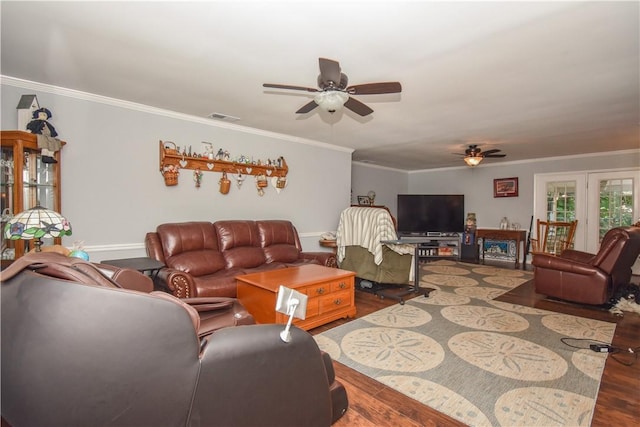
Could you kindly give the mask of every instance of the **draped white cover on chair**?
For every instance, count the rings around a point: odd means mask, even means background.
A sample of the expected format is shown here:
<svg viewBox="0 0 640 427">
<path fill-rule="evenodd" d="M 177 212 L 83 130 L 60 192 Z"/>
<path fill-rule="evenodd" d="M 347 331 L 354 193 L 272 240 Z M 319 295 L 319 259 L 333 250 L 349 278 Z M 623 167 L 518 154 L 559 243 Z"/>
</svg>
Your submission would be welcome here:
<svg viewBox="0 0 640 427">
<path fill-rule="evenodd" d="M 383 244 L 398 254 L 410 254 L 414 256 L 415 245 L 405 244 L 384 244 L 380 241 L 398 239 L 392 218 L 386 209 L 370 207 L 348 207 L 341 213 L 336 235 L 337 253 L 338 263 L 345 259 L 346 246 L 359 246 L 367 249 L 374 257 L 375 264 L 380 265 L 383 260 Z M 414 274 L 414 264 L 412 261 L 409 280 L 413 280 Z"/>
</svg>

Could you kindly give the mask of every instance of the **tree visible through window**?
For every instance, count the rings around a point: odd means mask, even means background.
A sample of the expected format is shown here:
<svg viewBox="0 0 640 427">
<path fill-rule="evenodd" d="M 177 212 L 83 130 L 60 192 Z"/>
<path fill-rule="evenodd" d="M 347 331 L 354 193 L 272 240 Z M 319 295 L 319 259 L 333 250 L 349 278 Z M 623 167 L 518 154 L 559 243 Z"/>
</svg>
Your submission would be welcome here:
<svg viewBox="0 0 640 427">
<path fill-rule="evenodd" d="M 572 221 L 576 219 L 576 185 L 575 181 L 556 181 L 547 183 L 547 206 L 546 219 L 549 221 Z"/>
<path fill-rule="evenodd" d="M 630 226 L 633 222 L 633 179 L 606 179 L 599 182 L 600 193 L 599 214 L 599 239 L 601 241 L 605 233 L 612 228 L 623 226 Z"/>
</svg>

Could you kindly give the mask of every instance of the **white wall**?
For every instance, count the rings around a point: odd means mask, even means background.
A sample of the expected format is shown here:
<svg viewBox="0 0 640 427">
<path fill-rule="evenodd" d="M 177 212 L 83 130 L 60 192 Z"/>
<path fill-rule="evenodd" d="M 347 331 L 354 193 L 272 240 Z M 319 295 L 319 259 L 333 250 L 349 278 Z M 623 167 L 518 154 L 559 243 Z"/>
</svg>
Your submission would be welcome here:
<svg viewBox="0 0 640 427">
<path fill-rule="evenodd" d="M 366 195 L 370 191 L 376 192 L 375 205 L 387 206 L 394 216 L 397 212 L 397 194 L 402 194 L 407 192 L 407 173 L 403 171 L 364 164 L 364 163 L 355 162 L 352 164 L 351 179 L 353 198 L 352 203 L 357 204 L 357 195 Z"/>
<path fill-rule="evenodd" d="M 507 216 L 511 222 L 517 222 L 524 228 L 528 228 L 533 211 L 534 174 L 548 173 L 596 171 L 640 167 L 640 149 L 621 152 L 599 153 L 595 155 L 587 155 L 513 162 L 503 161 L 497 164 L 486 164 L 473 168 L 465 166 L 449 168 L 410 172 L 394 171 L 355 162 L 352 168 L 352 178 L 354 197 L 358 194 L 365 194 L 369 190 L 373 190 L 377 193 L 376 203 L 388 206 L 392 212 L 396 212 L 396 194 L 465 194 L 465 211 L 477 213 L 478 227 L 498 227 L 502 217 Z M 518 177 L 519 185 L 519 197 L 493 198 L 493 179 L 509 177 Z"/>
<path fill-rule="evenodd" d="M 93 262 L 113 258 L 145 255 L 143 244 L 145 233 L 162 223 L 193 220 L 244 219 L 289 219 L 297 226 L 305 250 L 328 250 L 318 246 L 318 237 L 321 232 L 335 229 L 340 212 L 350 204 L 351 150 L 330 145 L 179 114 L 92 95 L 3 77 L 1 84 L 2 130 L 17 129 L 17 104 L 22 94 L 36 94 L 41 107 L 49 108 L 53 114 L 51 122 L 67 145 L 62 149 L 62 214 L 72 222 L 73 235 L 63 239 L 64 246 L 71 246 L 75 240 L 83 240 Z M 177 187 L 167 187 L 159 170 L 159 140 L 172 141 L 181 146 L 192 146 L 194 151 L 202 152 L 201 141 L 213 142 L 214 147 L 228 150 L 234 158 L 242 154 L 258 159 L 284 157 L 289 167 L 288 186 L 278 194 L 274 187 L 269 187 L 263 197 L 258 196 L 253 178 L 248 176 L 240 190 L 234 183 L 228 195 L 219 194 L 218 184 L 221 174 L 205 171 L 201 188 L 195 188 L 191 170 L 182 170 Z"/>
<path fill-rule="evenodd" d="M 640 163 L 640 150 L 622 152 L 602 153 L 595 155 L 588 155 L 513 162 L 502 162 L 494 164 L 483 164 L 474 168 L 464 167 L 408 173 L 408 192 L 418 194 L 440 193 L 465 194 L 465 211 L 476 213 L 478 227 L 498 227 L 502 217 L 506 216 L 510 221 L 519 223 L 523 228 L 528 229 L 533 213 L 534 175 L 541 173 L 553 173 L 573 171 L 592 171 L 597 170 L 638 167 Z M 497 178 L 509 178 L 517 176 L 519 183 L 519 197 L 493 198 L 493 180 Z"/>
</svg>

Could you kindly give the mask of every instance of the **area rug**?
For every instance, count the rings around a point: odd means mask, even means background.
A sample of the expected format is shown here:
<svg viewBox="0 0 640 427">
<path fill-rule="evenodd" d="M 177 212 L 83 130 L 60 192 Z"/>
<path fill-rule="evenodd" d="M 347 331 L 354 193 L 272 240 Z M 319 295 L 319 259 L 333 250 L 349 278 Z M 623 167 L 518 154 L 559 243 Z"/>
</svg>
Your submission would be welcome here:
<svg viewBox="0 0 640 427">
<path fill-rule="evenodd" d="M 421 266 L 421 282 L 423 286 L 437 289 L 427 297 L 420 296 L 407 301 L 404 305 L 393 305 L 315 336 L 319 346 L 339 362 L 381 382 L 422 403 L 469 425 L 478 426 L 590 426 L 606 355 L 589 350 L 589 343 L 611 342 L 615 329 L 615 324 L 494 301 L 495 297 L 531 279 L 529 272 L 445 261 L 439 261 Z"/>
</svg>

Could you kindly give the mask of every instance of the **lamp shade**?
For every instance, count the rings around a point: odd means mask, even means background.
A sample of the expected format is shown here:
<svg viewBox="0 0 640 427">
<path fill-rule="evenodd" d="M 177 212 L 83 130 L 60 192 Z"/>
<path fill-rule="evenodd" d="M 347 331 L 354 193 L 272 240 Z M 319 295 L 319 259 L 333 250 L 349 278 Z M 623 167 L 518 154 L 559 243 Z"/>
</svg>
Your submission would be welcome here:
<svg viewBox="0 0 640 427">
<path fill-rule="evenodd" d="M 35 207 L 22 212 L 10 219 L 7 223 L 4 230 L 4 237 L 11 240 L 36 240 L 37 248 L 41 244 L 40 239 L 44 238 L 59 237 L 72 234 L 71 225 L 68 220 L 56 212 L 45 208 L 38 205 Z"/>
<path fill-rule="evenodd" d="M 319 105 L 322 109 L 331 113 L 341 109 L 346 101 L 349 99 L 349 95 L 341 91 L 331 90 L 329 91 L 324 91 L 317 94 L 314 98 L 314 102 Z"/>
<path fill-rule="evenodd" d="M 463 158 L 466 164 L 472 167 L 477 166 L 482 161 L 483 157 L 479 156 L 467 156 Z"/>
</svg>

